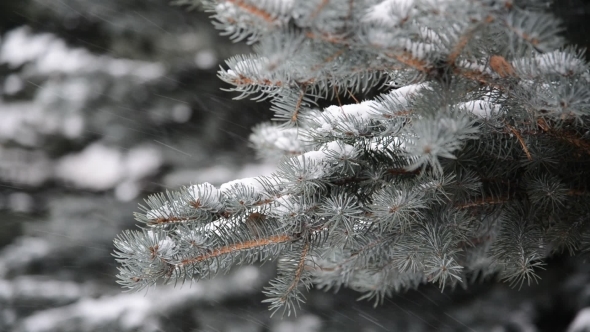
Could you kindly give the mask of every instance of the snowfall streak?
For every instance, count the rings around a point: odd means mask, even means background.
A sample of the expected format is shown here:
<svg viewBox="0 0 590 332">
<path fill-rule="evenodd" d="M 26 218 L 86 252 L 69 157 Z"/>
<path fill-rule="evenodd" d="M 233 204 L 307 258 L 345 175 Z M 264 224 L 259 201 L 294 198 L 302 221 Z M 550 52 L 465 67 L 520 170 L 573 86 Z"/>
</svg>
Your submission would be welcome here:
<svg viewBox="0 0 590 332">
<path fill-rule="evenodd" d="M 215 249 L 210 253 L 205 254 L 192 258 L 183 260 L 176 266 L 181 266 L 193 263 L 197 263 L 208 259 L 216 257 L 236 251 L 246 250 L 267 245 L 276 244 L 285 242 L 289 241 L 293 239 L 293 237 L 288 235 L 277 235 L 266 238 L 247 241 L 230 245 Z"/>
</svg>

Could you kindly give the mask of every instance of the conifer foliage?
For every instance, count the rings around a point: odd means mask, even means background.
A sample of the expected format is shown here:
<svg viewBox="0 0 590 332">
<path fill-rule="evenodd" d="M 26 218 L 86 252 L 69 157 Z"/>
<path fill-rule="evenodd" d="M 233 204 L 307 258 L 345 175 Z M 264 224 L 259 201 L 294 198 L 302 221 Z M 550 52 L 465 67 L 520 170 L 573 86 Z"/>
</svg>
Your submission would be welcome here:
<svg viewBox="0 0 590 332">
<path fill-rule="evenodd" d="M 273 175 L 231 181 L 217 188 L 205 182 L 149 197 L 136 217 L 143 225 L 139 231 L 126 231 L 115 239 L 115 256 L 120 265 L 119 281 L 122 286 L 136 291 L 157 283 L 209 278 L 238 264 L 278 260 L 278 275 L 265 290 L 271 310 L 292 313 L 312 285 L 324 289 L 353 288 L 378 303 L 392 292 L 415 287 L 427 282 L 439 284 L 442 289 L 482 278 L 497 277 L 517 287 L 535 282 L 547 256 L 557 252 L 579 253 L 590 247 L 589 213 L 590 153 L 590 74 L 582 52 L 563 43 L 559 21 L 547 12 L 548 2 L 532 0 L 182 0 L 181 4 L 198 5 L 213 13 L 213 23 L 233 40 L 253 43 L 254 53 L 230 58 L 218 74 L 241 98 L 270 99 L 275 121 L 255 127 L 250 141 L 261 157 L 282 156 Z M 362 98 L 377 90 L 382 94 L 367 101 Z M 317 103 L 327 101 L 334 105 L 322 109 Z M 355 102 L 343 105 L 341 99 Z"/>
</svg>

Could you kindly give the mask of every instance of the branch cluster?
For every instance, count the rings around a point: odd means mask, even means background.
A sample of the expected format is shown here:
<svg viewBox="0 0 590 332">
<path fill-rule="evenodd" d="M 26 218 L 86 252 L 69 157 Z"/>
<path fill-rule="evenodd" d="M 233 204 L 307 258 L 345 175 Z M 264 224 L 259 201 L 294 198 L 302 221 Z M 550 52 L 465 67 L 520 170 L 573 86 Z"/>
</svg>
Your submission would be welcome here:
<svg viewBox="0 0 590 332">
<path fill-rule="evenodd" d="M 533 0 L 355 0 L 222 0 L 201 2 L 212 13 L 217 26 L 232 38 L 254 44 L 255 53 L 231 58 L 218 75 L 243 97 L 271 100 L 276 122 L 255 127 L 250 141 L 261 157 L 283 155 L 273 175 L 234 181 L 217 188 L 205 183 L 150 197 L 137 219 L 146 225 L 142 230 L 125 232 L 115 240 L 120 283 L 130 289 L 146 288 L 162 278 L 169 281 L 208 278 L 237 264 L 279 260 L 279 274 L 266 290 L 271 309 L 291 312 L 304 297 L 300 290 L 314 284 L 324 288 L 352 287 L 378 303 L 393 291 L 415 287 L 427 281 L 445 287 L 494 274 L 516 286 L 538 280 L 537 272 L 546 256 L 566 249 L 573 254 L 588 247 L 589 149 L 590 79 L 587 63 L 575 48 L 562 46 L 558 22 Z M 359 102 L 361 94 L 382 90 L 380 96 Z M 335 104 L 323 109 L 316 105 L 325 99 Z M 351 98 L 357 102 L 343 106 L 340 98 Z"/>
</svg>

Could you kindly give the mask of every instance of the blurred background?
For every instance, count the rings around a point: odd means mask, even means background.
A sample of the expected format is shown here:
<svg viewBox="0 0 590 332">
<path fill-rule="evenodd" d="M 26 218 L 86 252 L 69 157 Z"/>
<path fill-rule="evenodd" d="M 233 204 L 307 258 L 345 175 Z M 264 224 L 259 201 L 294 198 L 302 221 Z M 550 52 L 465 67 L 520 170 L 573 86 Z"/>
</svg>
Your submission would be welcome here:
<svg viewBox="0 0 590 332">
<path fill-rule="evenodd" d="M 528 331 L 590 331 L 590 266 L 584 257 L 557 256 L 550 260 L 539 284 L 517 290 L 492 281 L 442 293 L 437 287 L 425 286 L 416 291 L 393 295 L 375 309 L 371 303 L 355 301 L 359 294 L 343 289 L 336 295 L 313 290 L 296 317 L 270 317 L 260 291 L 274 273 L 273 265 L 239 267 L 219 278 L 180 286 L 159 286 L 144 293 L 123 293 L 115 282 L 116 265 L 112 256 L 112 239 L 122 230 L 134 227 L 133 211 L 147 195 L 187 184 L 206 181 L 218 185 L 229 180 L 271 173 L 273 165 L 255 160 L 246 140 L 253 125 L 270 118 L 267 104 L 232 100 L 215 74 L 219 65 L 231 55 L 250 52 L 246 45 L 231 43 L 212 28 L 207 14 L 170 5 L 167 0 L 0 0 L 0 331 L 122 331 L 188 331 Z M 567 39 L 579 45 L 590 45 L 590 5 L 581 0 L 559 0 L 551 9 L 565 21 Z"/>
</svg>

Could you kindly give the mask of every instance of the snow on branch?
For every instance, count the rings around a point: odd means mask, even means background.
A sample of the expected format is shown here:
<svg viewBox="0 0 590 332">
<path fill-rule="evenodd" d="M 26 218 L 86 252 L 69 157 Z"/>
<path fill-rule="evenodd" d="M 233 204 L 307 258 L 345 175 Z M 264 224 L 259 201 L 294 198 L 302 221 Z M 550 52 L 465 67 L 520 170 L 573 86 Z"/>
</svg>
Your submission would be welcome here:
<svg viewBox="0 0 590 332">
<path fill-rule="evenodd" d="M 276 171 L 270 175 L 231 181 L 217 188 L 205 182 L 149 197 L 137 217 L 148 229 L 123 233 L 115 241 L 120 283 L 133 290 L 149 287 L 161 279 L 165 282 L 207 278 L 229 270 L 232 266 L 270 260 L 278 261 L 278 275 L 265 290 L 271 310 L 291 314 L 304 299 L 303 290 L 315 284 L 325 288 L 351 287 L 379 303 L 394 291 L 417 287 L 423 283 L 436 283 L 443 289 L 471 280 L 473 275 L 498 276 L 515 287 L 535 282 L 547 256 L 562 249 L 577 252 L 586 246 L 590 231 L 587 215 L 590 195 L 582 184 L 590 182 L 590 173 L 585 171 L 590 160 L 590 78 L 588 65 L 574 47 L 562 47 L 559 21 L 536 6 L 508 1 L 428 0 L 265 0 L 206 1 L 220 29 L 235 39 L 256 43 L 253 54 L 233 57 L 218 74 L 240 98 L 270 99 L 277 123 L 258 125 L 249 139 L 259 156 L 277 161 Z"/>
</svg>

